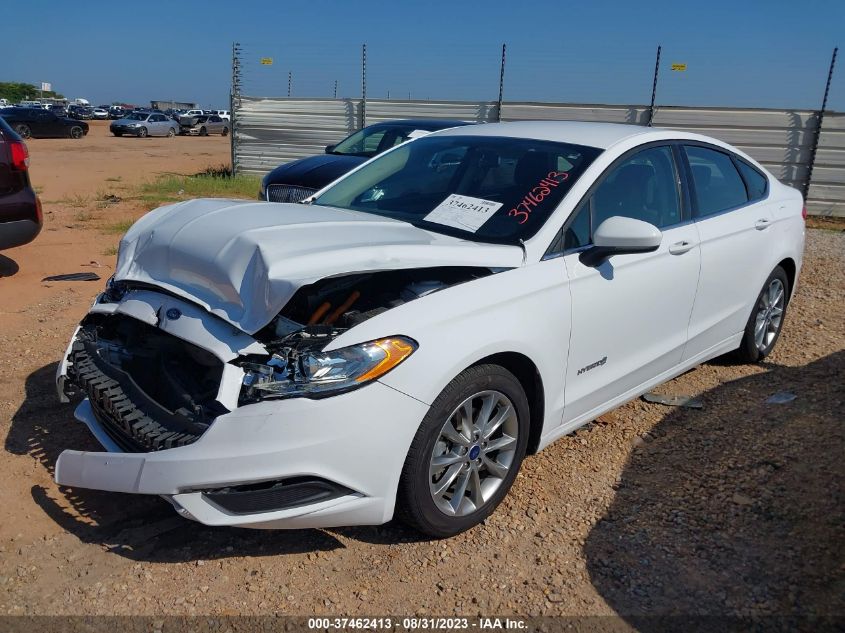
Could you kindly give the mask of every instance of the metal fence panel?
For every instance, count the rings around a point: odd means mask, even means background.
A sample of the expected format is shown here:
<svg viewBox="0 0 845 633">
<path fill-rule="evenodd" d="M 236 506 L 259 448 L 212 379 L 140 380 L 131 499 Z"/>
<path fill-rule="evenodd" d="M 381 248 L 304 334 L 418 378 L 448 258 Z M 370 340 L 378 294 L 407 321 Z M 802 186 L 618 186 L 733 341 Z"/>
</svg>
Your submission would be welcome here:
<svg viewBox="0 0 845 633">
<path fill-rule="evenodd" d="M 507 102 L 502 104 L 502 121 L 525 120 L 563 120 L 638 124 L 643 125 L 647 123 L 649 111 L 645 106 L 560 104 L 528 102 Z"/>
<path fill-rule="evenodd" d="M 236 112 L 233 140 L 235 169 L 240 173 L 263 174 L 279 164 L 303 157 L 321 153 L 326 145 L 335 143 L 359 128 L 362 118 L 361 100 L 260 98 L 242 97 Z M 760 162 L 785 184 L 802 189 L 808 176 L 811 151 L 818 124 L 818 112 L 806 110 L 739 109 L 733 108 L 658 107 L 655 113 L 653 125 L 705 134 L 734 145 Z M 808 210 L 814 214 L 845 216 L 845 114 L 827 112 L 824 118 L 808 200 Z M 500 120 L 565 120 L 647 124 L 650 108 L 638 105 L 617 105 L 504 102 Z M 397 119 L 420 118 L 445 118 L 485 122 L 499 120 L 497 102 L 367 100 L 365 112 L 367 124 Z"/>
<path fill-rule="evenodd" d="M 480 123 L 493 121 L 497 119 L 497 102 L 414 101 L 378 100 L 366 100 L 366 125 L 390 120 L 422 118 L 431 119 L 453 119 Z"/>
<path fill-rule="evenodd" d="M 829 215 L 845 217 L 845 113 L 837 113 L 825 112 L 819 142 L 807 203 L 808 211 L 814 215 Z"/>
<path fill-rule="evenodd" d="M 360 119 L 360 100 L 263 98 L 241 97 L 241 105 L 236 109 L 233 134 L 235 169 L 237 173 L 263 174 L 283 163 L 323 152 L 326 145 L 333 144 L 342 139 L 358 128 Z"/>
</svg>

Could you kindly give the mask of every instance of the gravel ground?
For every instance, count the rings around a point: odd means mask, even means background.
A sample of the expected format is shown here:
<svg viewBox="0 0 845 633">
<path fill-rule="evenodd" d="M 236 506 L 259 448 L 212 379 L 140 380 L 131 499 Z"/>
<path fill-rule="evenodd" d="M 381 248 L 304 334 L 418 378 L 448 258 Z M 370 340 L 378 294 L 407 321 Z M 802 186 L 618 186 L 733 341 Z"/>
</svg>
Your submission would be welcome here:
<svg viewBox="0 0 845 633">
<path fill-rule="evenodd" d="M 0 530 L 0 614 L 314 614 L 353 615 L 394 614 L 641 615 L 645 614 L 818 615 L 845 613 L 845 509 L 842 491 L 845 445 L 841 413 L 845 398 L 845 232 L 811 230 L 808 237 L 805 267 L 776 352 L 760 366 L 741 366 L 717 359 L 659 388 L 660 393 L 696 395 L 703 400 L 704 410 L 673 408 L 634 400 L 526 461 L 509 498 L 484 525 L 447 541 L 427 541 L 401 526 L 274 532 L 208 528 L 179 518 L 162 499 L 57 488 L 52 482 L 52 466 L 63 448 L 97 449 L 85 428 L 71 421 L 71 409 L 57 405 L 51 380 L 73 323 L 96 288 L 89 286 L 57 289 L 51 299 L 25 309 L 24 325 L 0 331 L 0 431 L 6 452 L 0 463 L 4 516 Z M 793 392 L 798 398 L 786 404 L 765 404 L 766 398 L 779 391 Z"/>
</svg>

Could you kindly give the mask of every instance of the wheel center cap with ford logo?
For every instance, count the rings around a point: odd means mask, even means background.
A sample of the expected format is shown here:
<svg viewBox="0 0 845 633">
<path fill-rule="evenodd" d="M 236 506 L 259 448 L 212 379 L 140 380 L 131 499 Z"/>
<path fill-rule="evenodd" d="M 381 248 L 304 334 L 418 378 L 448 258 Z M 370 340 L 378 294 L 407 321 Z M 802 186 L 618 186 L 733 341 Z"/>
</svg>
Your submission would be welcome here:
<svg viewBox="0 0 845 633">
<path fill-rule="evenodd" d="M 480 447 L 477 445 L 475 445 L 470 448 L 468 455 L 471 460 L 473 460 L 477 459 L 480 453 Z"/>
</svg>

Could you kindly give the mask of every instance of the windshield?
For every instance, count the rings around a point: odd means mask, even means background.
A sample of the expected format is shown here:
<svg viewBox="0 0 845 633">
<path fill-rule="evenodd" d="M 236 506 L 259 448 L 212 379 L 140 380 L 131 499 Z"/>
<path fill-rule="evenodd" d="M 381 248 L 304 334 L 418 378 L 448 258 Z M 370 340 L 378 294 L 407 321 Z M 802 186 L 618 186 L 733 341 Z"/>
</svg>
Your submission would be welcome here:
<svg viewBox="0 0 845 633">
<path fill-rule="evenodd" d="M 537 140 L 486 136 L 436 136 L 418 139 L 374 160 L 328 189 L 314 200 L 315 204 L 376 214 L 408 222 L 421 228 L 474 240 L 513 243 L 530 238 L 538 231 L 583 172 L 602 151 L 596 148 Z"/>
<path fill-rule="evenodd" d="M 336 145 L 331 153 L 336 154 L 372 157 L 408 140 L 415 131 L 419 131 L 412 125 L 374 125 L 363 129 L 348 137 Z"/>
<path fill-rule="evenodd" d="M 143 113 L 131 113 L 125 117 L 130 120 L 144 121 L 147 119 L 148 115 Z"/>
</svg>

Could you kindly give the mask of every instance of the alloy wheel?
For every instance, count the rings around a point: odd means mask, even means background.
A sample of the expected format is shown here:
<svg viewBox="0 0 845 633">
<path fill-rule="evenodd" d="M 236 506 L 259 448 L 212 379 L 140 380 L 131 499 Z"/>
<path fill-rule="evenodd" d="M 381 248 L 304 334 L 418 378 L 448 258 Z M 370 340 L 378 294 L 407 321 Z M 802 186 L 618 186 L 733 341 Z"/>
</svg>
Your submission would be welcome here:
<svg viewBox="0 0 845 633">
<path fill-rule="evenodd" d="M 483 391 L 470 396 L 455 409 L 442 426 L 430 458 L 429 475 L 430 493 L 438 509 L 448 516 L 465 516 L 479 510 L 494 494 L 506 477 L 516 454 L 519 426 L 516 409 L 508 397 L 498 391 Z"/>
<path fill-rule="evenodd" d="M 761 296 L 758 304 L 754 330 L 755 345 L 759 351 L 763 352 L 771 346 L 781 327 L 785 304 L 785 287 L 780 279 L 774 278 Z"/>
</svg>

